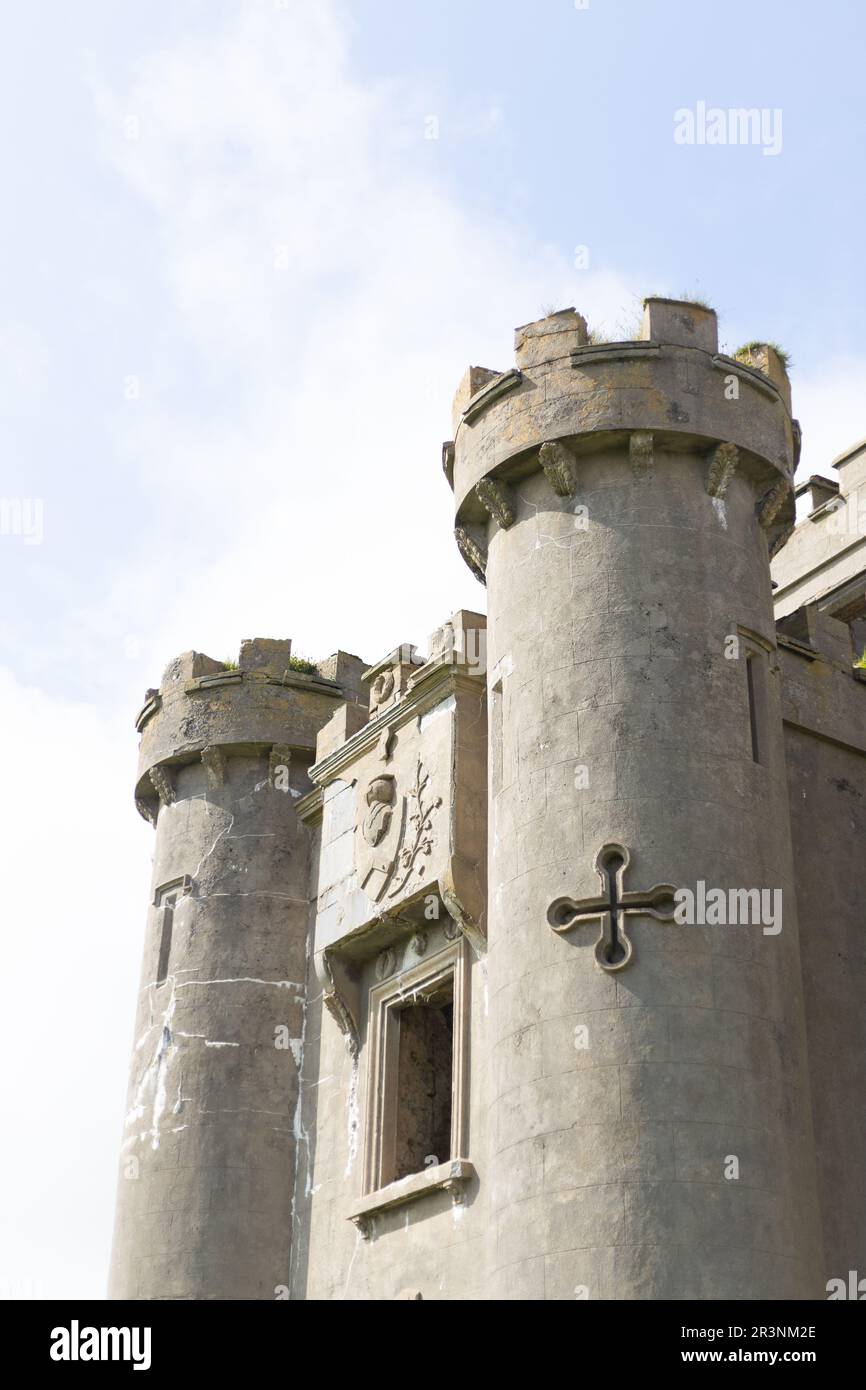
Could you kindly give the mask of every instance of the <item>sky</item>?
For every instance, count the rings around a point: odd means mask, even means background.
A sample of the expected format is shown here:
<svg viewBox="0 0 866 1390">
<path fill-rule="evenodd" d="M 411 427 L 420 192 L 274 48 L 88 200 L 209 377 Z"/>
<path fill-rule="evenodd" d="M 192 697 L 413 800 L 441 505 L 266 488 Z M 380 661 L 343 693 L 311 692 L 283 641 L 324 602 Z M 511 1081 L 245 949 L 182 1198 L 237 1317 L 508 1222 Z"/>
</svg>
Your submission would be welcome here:
<svg viewBox="0 0 866 1390">
<path fill-rule="evenodd" d="M 719 7 L 688 0 L 438 0 L 436 5 L 380 0 L 36 0 L 6 10 L 0 78 L 0 123 L 5 211 L 0 232 L 0 754 L 6 987 L 1 1019 L 6 1140 L 0 1149 L 0 1297 L 103 1298 L 153 834 L 132 808 L 136 712 L 171 657 L 189 648 L 233 658 L 244 636 L 292 637 L 295 653 L 316 659 L 343 647 L 373 662 L 402 641 L 419 644 L 457 607 L 484 608 L 484 594 L 457 555 L 440 454 L 456 385 L 469 363 L 502 370 L 512 365 L 513 327 L 572 304 L 597 328 L 625 336 L 644 294 L 702 297 L 718 308 L 723 344 L 773 339 L 791 352 L 794 405 L 804 431 L 803 472 L 826 471 L 834 455 L 866 433 L 863 236 L 866 219 L 866 12 L 856 0 L 731 0 Z M 701 109 L 758 108 L 778 138 L 750 143 L 680 143 L 674 132 Z"/>
</svg>

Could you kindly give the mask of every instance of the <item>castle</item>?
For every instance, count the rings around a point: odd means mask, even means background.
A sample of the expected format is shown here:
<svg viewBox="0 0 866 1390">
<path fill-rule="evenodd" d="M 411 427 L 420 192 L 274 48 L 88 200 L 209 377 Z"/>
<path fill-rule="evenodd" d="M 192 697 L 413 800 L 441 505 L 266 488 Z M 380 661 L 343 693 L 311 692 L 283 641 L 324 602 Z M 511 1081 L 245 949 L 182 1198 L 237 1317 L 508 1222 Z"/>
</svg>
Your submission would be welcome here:
<svg viewBox="0 0 866 1390">
<path fill-rule="evenodd" d="M 288 640 L 244 641 L 236 666 L 190 651 L 172 661 L 141 709 L 137 808 L 155 827 L 154 865 L 120 1174 L 110 1296 L 123 1299 L 826 1299 L 829 1281 L 866 1269 L 866 1009 L 866 671 L 857 667 L 866 624 L 866 440 L 835 461 L 839 482 L 817 475 L 795 487 L 800 438 L 783 357 L 768 343 L 721 355 L 715 313 L 699 304 L 649 299 L 639 340 L 598 343 L 573 309 L 517 329 L 515 366 L 503 372 L 470 367 L 459 386 L 442 465 L 454 495 L 456 544 L 487 594 L 487 616 L 461 609 L 441 625 L 424 656 L 405 643 L 373 666 L 344 651 L 314 665 L 293 660 Z"/>
</svg>

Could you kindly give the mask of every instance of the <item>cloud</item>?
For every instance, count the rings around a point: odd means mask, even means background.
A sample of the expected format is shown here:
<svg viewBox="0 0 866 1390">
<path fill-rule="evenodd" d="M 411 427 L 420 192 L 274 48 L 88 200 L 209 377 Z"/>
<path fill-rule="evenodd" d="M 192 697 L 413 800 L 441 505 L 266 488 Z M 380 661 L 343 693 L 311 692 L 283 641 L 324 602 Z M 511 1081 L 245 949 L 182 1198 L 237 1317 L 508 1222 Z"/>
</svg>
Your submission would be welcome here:
<svg viewBox="0 0 866 1390">
<path fill-rule="evenodd" d="M 818 472 L 827 474 L 834 458 L 849 446 L 866 436 L 866 358 L 850 356 L 832 358 L 819 369 L 800 378 L 796 371 L 793 376 L 794 408 L 800 419 L 803 431 L 803 449 L 799 478 Z"/>
<path fill-rule="evenodd" d="M 135 373 L 141 393 L 110 408 L 114 448 L 92 464 L 89 495 L 125 487 L 129 543 L 103 595 L 70 599 L 44 559 L 62 618 L 51 646 L 52 670 L 74 665 L 88 698 L 76 703 L 59 686 L 27 687 L 0 667 L 4 717 L 0 749 L 7 788 L 0 829 L 10 862 L 5 901 L 9 990 L 4 1011 L 4 1114 L 22 1117 L 0 1160 L 5 1204 L 0 1291 L 98 1298 L 104 1289 L 135 994 L 146 909 L 152 833 L 132 810 L 135 708 L 172 654 L 192 646 L 227 657 L 245 635 L 292 636 L 296 651 L 318 657 L 342 646 L 374 659 L 401 640 L 420 642 L 454 607 L 483 605 L 484 595 L 455 552 L 449 491 L 441 472 L 440 443 L 450 434 L 449 401 L 469 361 L 506 368 L 512 360 L 511 327 L 574 300 L 596 318 L 615 317 L 630 290 L 618 275 L 575 273 L 567 249 L 540 245 L 493 214 L 467 210 L 449 185 L 447 139 L 502 139 L 496 97 L 480 93 L 443 123 L 435 153 L 424 137 L 426 95 L 392 82 L 370 87 L 357 81 L 336 9 L 322 0 L 314 6 L 244 8 L 220 26 L 208 12 L 208 33 L 188 30 L 144 59 L 129 89 L 113 89 L 93 62 L 87 76 L 106 136 L 102 156 L 115 172 L 111 215 L 128 202 L 153 234 L 153 253 L 129 274 L 107 253 L 105 285 L 118 284 L 131 335 L 116 344 L 117 374 Z M 39 387 L 39 343 L 33 341 L 28 372 Z M 154 331 L 145 343 L 133 335 L 143 321 Z"/>
<path fill-rule="evenodd" d="M 466 365 L 510 366 L 513 326 L 573 302 L 595 326 L 616 327 L 655 281 L 648 272 L 576 271 L 572 247 L 543 244 L 492 209 L 466 204 L 449 177 L 449 141 L 469 144 L 478 160 L 508 133 L 496 93 L 475 92 L 464 104 L 394 82 L 361 83 L 336 6 L 319 0 L 314 6 L 245 6 L 222 21 L 198 9 L 206 33 L 187 29 L 143 59 L 128 89 L 111 85 L 94 62 L 89 77 L 118 203 L 129 201 L 153 235 L 153 256 L 123 280 L 124 304 L 132 324 L 151 308 L 152 341 L 118 345 L 118 371 L 140 377 L 141 397 L 117 407 L 104 485 L 123 478 L 136 538 L 105 593 L 70 612 L 57 646 L 88 673 L 90 703 L 73 705 L 61 692 L 27 689 L 0 672 L 0 692 L 6 697 L 4 841 L 10 851 L 10 1001 L 4 1017 L 6 1057 L 21 1056 L 20 1068 L 7 1069 L 7 1113 L 27 1115 L 3 1158 L 3 1190 L 20 1194 L 6 1241 L 7 1275 L 41 1279 L 51 1293 L 97 1297 L 103 1287 L 138 964 L 144 927 L 151 832 L 131 809 L 135 705 L 173 654 L 190 647 L 229 657 L 245 635 L 292 636 L 296 652 L 319 657 L 342 646 L 374 660 L 401 640 L 420 643 L 453 608 L 483 606 L 485 596 L 455 552 L 450 494 L 440 470 L 440 442 L 450 435 L 449 403 Z M 828 463 L 832 440 L 855 416 L 859 363 L 842 364 L 822 378 L 794 385 L 807 440 Z M 436 140 L 425 139 L 425 116 L 447 106 Z M 503 206 L 517 206 L 523 191 L 503 187 Z"/>
<path fill-rule="evenodd" d="M 152 395 L 138 412 L 135 430 L 122 420 L 117 443 L 128 465 L 171 501 L 146 566 L 127 572 L 89 618 L 93 631 L 149 627 L 160 666 L 175 649 L 197 645 L 227 656 L 245 634 L 291 635 L 313 656 L 343 646 L 375 659 L 398 640 L 420 643 L 453 607 L 483 605 L 483 594 L 457 556 L 452 539 L 450 496 L 439 466 L 440 441 L 450 435 L 449 402 L 469 360 L 505 368 L 512 363 L 512 327 L 542 314 L 544 304 L 578 302 L 597 320 L 615 316 L 631 293 L 622 276 L 574 271 L 569 248 L 540 246 L 495 217 L 462 207 L 445 175 L 448 138 L 498 138 L 500 120 L 478 120 L 489 107 L 478 95 L 443 122 L 439 142 L 425 140 L 425 97 L 394 82 L 362 87 L 351 73 L 345 36 L 330 6 L 248 9 L 218 30 L 148 58 L 128 93 L 94 84 L 117 174 L 156 218 L 165 281 L 171 288 L 177 352 L 196 372 L 189 399 Z M 132 112 L 137 139 L 124 136 Z"/>
<path fill-rule="evenodd" d="M 0 1215 L 0 1297 L 103 1297 L 141 938 L 148 891 L 150 831 L 130 807 L 135 761 L 128 721 L 110 722 L 94 710 L 22 685 L 0 667 L 0 758 L 6 791 L 0 813 L 0 831 L 7 865 L 4 886 L 4 1004 L 0 1016 L 0 1047 L 5 1060 L 0 1077 L 0 1105 L 6 1118 L 7 1140 L 0 1156 L 0 1180 L 6 1196 Z"/>
</svg>

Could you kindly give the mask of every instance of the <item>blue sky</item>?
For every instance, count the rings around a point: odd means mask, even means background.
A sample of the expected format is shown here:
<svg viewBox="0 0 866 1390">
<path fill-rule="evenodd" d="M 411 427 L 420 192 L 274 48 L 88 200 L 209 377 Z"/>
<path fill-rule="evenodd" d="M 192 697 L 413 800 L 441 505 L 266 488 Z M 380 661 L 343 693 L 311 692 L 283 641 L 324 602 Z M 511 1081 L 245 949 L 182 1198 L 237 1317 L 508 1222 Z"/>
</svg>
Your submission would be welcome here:
<svg viewBox="0 0 866 1390">
<path fill-rule="evenodd" d="M 315 658 L 342 646 L 374 660 L 401 640 L 419 643 L 455 607 L 483 605 L 483 594 L 456 556 L 439 456 L 455 387 L 467 364 L 510 365 L 513 326 L 573 303 L 595 324 L 616 331 L 645 293 L 697 293 L 719 308 L 723 341 L 774 338 L 792 352 L 794 401 L 804 429 L 804 467 L 825 470 L 834 454 L 866 432 L 863 265 L 866 16 L 855 2 L 726 4 L 616 0 L 410 4 L 288 0 L 37 3 L 7 14 L 0 110 L 6 204 L 0 272 L 2 497 L 42 503 L 42 544 L 0 534 L 0 681 L 6 816 L 8 959 L 17 987 L 3 1018 L 8 1056 L 23 1058 L 4 1078 L 5 1104 L 28 1115 L 16 1152 L 3 1155 L 5 1189 L 24 1193 L 1 1240 L 0 1281 L 53 1293 L 101 1296 L 108 1247 L 117 1148 L 147 888 L 150 832 L 131 811 L 135 709 L 172 654 L 193 646 L 225 658 L 249 635 L 292 636 L 297 651 Z M 674 112 L 699 104 L 782 111 L 782 149 L 675 144 Z M 577 245 L 588 247 L 589 268 L 574 265 Z"/>
</svg>

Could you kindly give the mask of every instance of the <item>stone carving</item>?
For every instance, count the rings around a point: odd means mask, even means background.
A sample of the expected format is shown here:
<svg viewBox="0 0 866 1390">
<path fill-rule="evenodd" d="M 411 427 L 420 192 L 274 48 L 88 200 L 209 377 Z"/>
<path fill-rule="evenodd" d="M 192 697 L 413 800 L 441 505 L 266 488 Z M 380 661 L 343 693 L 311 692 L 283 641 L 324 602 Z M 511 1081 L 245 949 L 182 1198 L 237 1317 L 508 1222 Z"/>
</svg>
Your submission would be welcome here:
<svg viewBox="0 0 866 1390">
<path fill-rule="evenodd" d="M 387 764 L 391 760 L 397 740 L 397 736 L 394 730 L 390 729 L 384 729 L 381 734 L 377 745 L 379 760 Z"/>
<path fill-rule="evenodd" d="M 480 480 L 476 485 L 475 490 L 477 497 L 491 517 L 504 529 L 510 528 L 515 522 L 515 511 L 512 492 L 508 485 L 488 477 Z"/>
<path fill-rule="evenodd" d="M 708 474 L 706 486 L 708 494 L 712 497 L 723 499 L 737 468 L 739 459 L 739 451 L 736 445 L 729 443 L 720 443 L 713 452 Z"/>
<path fill-rule="evenodd" d="M 221 749 L 216 745 L 203 748 L 201 755 L 202 763 L 205 769 L 209 788 L 216 789 L 224 784 L 226 772 L 226 761 Z"/>
<path fill-rule="evenodd" d="M 413 936 L 410 944 L 411 948 L 415 955 L 422 956 L 426 953 L 428 945 L 428 938 L 426 932 L 420 931 Z"/>
<path fill-rule="evenodd" d="M 352 1058 L 357 1057 L 360 1049 L 360 1034 L 358 1024 L 360 1009 L 357 975 L 347 964 L 325 950 L 317 954 L 314 964 L 317 977 L 322 988 L 323 1003 L 343 1035 L 347 1050 Z"/>
<path fill-rule="evenodd" d="M 792 534 L 795 528 L 795 523 L 791 522 L 789 525 L 783 528 L 769 546 L 768 551 L 771 560 L 786 543 Z"/>
<path fill-rule="evenodd" d="M 395 968 L 396 960 L 394 951 L 390 948 L 387 948 L 381 952 L 377 958 L 375 968 L 377 979 L 381 981 L 385 979 L 393 973 Z"/>
<path fill-rule="evenodd" d="M 787 480 L 781 480 L 765 494 L 758 507 L 758 520 L 761 527 L 766 530 L 773 524 L 790 491 L 790 485 Z"/>
<path fill-rule="evenodd" d="M 150 780 L 162 804 L 167 806 L 173 804 L 177 798 L 171 774 L 166 767 L 156 766 L 150 769 Z"/>
<path fill-rule="evenodd" d="M 156 825 L 157 816 L 149 802 L 142 798 L 135 798 L 135 806 L 141 816 L 153 826 Z"/>
<path fill-rule="evenodd" d="M 388 773 L 374 777 L 368 786 L 365 797 L 368 809 L 362 822 L 362 834 L 368 844 L 375 847 L 384 839 L 391 825 L 396 794 L 395 789 L 395 778 Z"/>
<path fill-rule="evenodd" d="M 568 447 L 559 441 L 542 443 L 539 452 L 539 459 L 543 470 L 553 490 L 558 496 L 567 497 L 573 496 L 576 485 L 576 471 L 574 455 Z"/>
<path fill-rule="evenodd" d="M 378 902 L 386 896 L 391 901 L 402 892 L 415 871 L 422 877 L 424 870 L 423 859 L 432 853 L 433 841 L 432 815 L 442 803 L 441 798 L 431 795 L 427 770 L 419 759 L 416 768 L 414 783 L 407 795 L 400 795 L 395 777 L 390 774 L 378 774 L 371 779 L 365 794 L 366 807 L 359 824 L 359 844 L 356 857 L 359 885 L 368 896 Z"/>
<path fill-rule="evenodd" d="M 456 541 L 461 554 L 468 566 L 475 576 L 481 583 L 486 585 L 486 568 L 487 560 L 486 551 L 482 549 L 465 528 L 457 527 L 454 532 Z"/>
<path fill-rule="evenodd" d="M 630 436 L 629 444 L 630 460 L 633 473 L 636 478 L 646 477 L 652 471 L 653 461 L 653 434 L 648 431 L 633 431 Z"/>
<path fill-rule="evenodd" d="M 370 698 L 371 713 L 388 702 L 393 694 L 395 686 L 395 679 L 393 671 L 388 670 L 380 673 L 376 678 L 371 687 Z"/>
<path fill-rule="evenodd" d="M 453 653 L 455 646 L 455 636 L 453 624 L 449 621 L 441 626 L 432 634 L 430 642 L 430 659 Z"/>
<path fill-rule="evenodd" d="M 394 874 L 405 815 L 405 799 L 398 794 L 396 779 L 392 774 L 377 774 L 370 780 L 363 798 L 357 830 L 356 865 L 359 886 L 375 903 L 381 900 Z"/>
<path fill-rule="evenodd" d="M 420 758 L 417 763 L 415 783 L 407 799 L 414 807 L 406 819 L 406 833 L 401 844 L 398 855 L 400 869 L 388 894 L 388 898 L 394 898 L 401 892 L 415 869 L 422 876 L 425 865 L 417 863 L 419 856 L 428 856 L 432 853 L 433 841 L 432 814 L 442 803 L 441 797 L 431 795 L 429 789 L 429 776 Z"/>
</svg>

